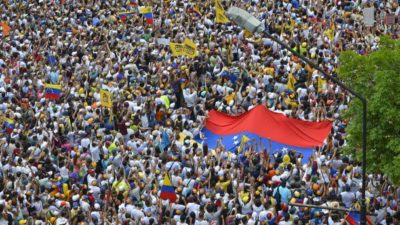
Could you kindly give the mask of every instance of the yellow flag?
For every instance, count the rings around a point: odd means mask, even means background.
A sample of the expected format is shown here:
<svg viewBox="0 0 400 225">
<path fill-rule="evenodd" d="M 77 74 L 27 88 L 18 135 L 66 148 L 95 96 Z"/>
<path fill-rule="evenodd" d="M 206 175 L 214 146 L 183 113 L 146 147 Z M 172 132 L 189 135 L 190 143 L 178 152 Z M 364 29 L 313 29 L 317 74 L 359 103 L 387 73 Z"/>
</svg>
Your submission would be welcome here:
<svg viewBox="0 0 400 225">
<path fill-rule="evenodd" d="M 295 77 L 291 72 L 289 75 L 289 76 L 287 84 L 287 88 L 292 91 L 294 91 L 295 87 L 295 85 L 297 81 Z"/>
<path fill-rule="evenodd" d="M 292 35 L 293 35 L 294 30 L 297 24 L 296 23 L 291 16 L 290 19 L 289 29 Z"/>
<path fill-rule="evenodd" d="M 318 77 L 318 92 L 322 92 L 322 91 L 326 90 L 327 86 L 327 82 L 326 79 L 322 79 L 321 77 Z"/>
<path fill-rule="evenodd" d="M 241 143 L 248 143 L 250 139 L 245 135 L 243 135 L 241 139 Z"/>
<path fill-rule="evenodd" d="M 290 17 L 290 30 L 293 35 L 293 32 L 295 24 L 294 19 L 293 21 L 292 17 Z"/>
<path fill-rule="evenodd" d="M 225 12 L 223 7 L 219 1 L 220 0 L 215 0 L 215 7 L 216 19 L 216 23 L 221 23 L 223 24 L 228 23 L 231 21 L 226 17 Z"/>
<path fill-rule="evenodd" d="M 170 46 L 173 56 L 181 56 L 185 55 L 185 49 L 184 44 L 174 43 L 170 42 Z"/>
<path fill-rule="evenodd" d="M 334 37 L 334 31 L 331 29 L 329 29 L 324 32 L 324 33 L 328 38 L 330 41 L 333 41 Z"/>
<path fill-rule="evenodd" d="M 103 90 L 100 90 L 100 95 L 101 105 L 105 107 L 111 108 L 113 106 L 111 98 L 111 93 L 109 91 L 105 90 L 101 89 Z"/>
<path fill-rule="evenodd" d="M 184 44 L 189 46 L 193 48 L 196 48 L 196 44 L 191 40 L 187 38 L 184 40 Z"/>
<path fill-rule="evenodd" d="M 217 9 L 216 10 L 216 23 L 220 23 L 225 24 L 230 22 L 230 21 L 226 16 L 224 12 L 225 11 L 221 11 Z"/>
<path fill-rule="evenodd" d="M 330 28 L 325 31 L 324 34 L 327 36 L 330 41 L 333 41 L 335 33 L 335 25 L 334 21 L 331 21 L 331 23 Z"/>
<path fill-rule="evenodd" d="M 187 56 L 192 58 L 196 57 L 197 53 L 197 47 L 195 43 L 191 40 L 187 38 L 184 41 L 184 51 L 186 56 L 187 54 Z"/>
<path fill-rule="evenodd" d="M 63 187 L 63 193 L 65 197 L 65 199 L 69 199 L 70 194 L 70 190 L 68 188 L 68 184 L 64 183 L 62 187 Z"/>
<path fill-rule="evenodd" d="M 231 65 L 232 61 L 232 46 L 229 42 L 229 46 L 227 48 L 227 53 L 226 51 L 227 57 L 228 65 Z"/>
<path fill-rule="evenodd" d="M 215 0 L 215 10 L 218 10 L 216 9 L 223 11 L 224 11 L 224 9 L 219 0 Z"/>
<path fill-rule="evenodd" d="M 183 44 L 177 43 L 170 43 L 170 46 L 173 56 L 187 56 L 192 58 L 196 57 L 197 53 L 197 47 L 195 43 L 191 40 L 186 38 Z"/>
<path fill-rule="evenodd" d="M 245 135 L 243 135 L 241 139 L 240 144 L 237 148 L 238 153 L 240 153 L 242 151 L 243 145 L 249 142 L 250 141 L 249 137 L 248 137 Z"/>
</svg>

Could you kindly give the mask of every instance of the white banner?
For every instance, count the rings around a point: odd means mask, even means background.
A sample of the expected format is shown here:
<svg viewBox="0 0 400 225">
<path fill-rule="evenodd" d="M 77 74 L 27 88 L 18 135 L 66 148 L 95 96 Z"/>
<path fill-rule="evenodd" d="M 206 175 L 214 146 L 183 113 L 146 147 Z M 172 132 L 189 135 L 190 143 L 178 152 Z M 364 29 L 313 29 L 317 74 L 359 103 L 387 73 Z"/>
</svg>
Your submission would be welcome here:
<svg viewBox="0 0 400 225">
<path fill-rule="evenodd" d="M 159 38 L 158 37 L 157 42 L 159 45 L 163 45 L 168 46 L 170 44 L 170 40 L 166 38 Z"/>
<path fill-rule="evenodd" d="M 374 11 L 375 11 L 373 7 L 369 7 L 371 8 L 365 8 L 363 11 L 364 22 L 365 26 L 371 27 L 373 26 L 375 21 L 374 16 Z"/>
</svg>

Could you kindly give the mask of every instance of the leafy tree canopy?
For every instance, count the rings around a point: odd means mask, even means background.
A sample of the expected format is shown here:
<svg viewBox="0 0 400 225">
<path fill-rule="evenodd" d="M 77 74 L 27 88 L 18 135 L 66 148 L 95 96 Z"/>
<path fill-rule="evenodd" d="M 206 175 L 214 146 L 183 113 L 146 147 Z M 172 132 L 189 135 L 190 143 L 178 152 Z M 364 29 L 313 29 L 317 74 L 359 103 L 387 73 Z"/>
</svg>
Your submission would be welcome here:
<svg viewBox="0 0 400 225">
<path fill-rule="evenodd" d="M 400 185 L 400 40 L 394 40 L 384 36 L 380 39 L 380 49 L 366 56 L 362 56 L 352 51 L 343 52 L 340 56 L 339 76 L 344 82 L 348 86 L 365 96 L 368 102 L 367 111 L 367 168 L 369 172 L 382 172 L 387 175 L 395 185 Z M 350 120 L 347 129 L 347 146 L 344 152 L 354 155 L 357 159 L 361 159 L 362 153 L 362 105 L 360 101 L 354 98 L 351 102 L 348 110 L 344 116 Z"/>
</svg>

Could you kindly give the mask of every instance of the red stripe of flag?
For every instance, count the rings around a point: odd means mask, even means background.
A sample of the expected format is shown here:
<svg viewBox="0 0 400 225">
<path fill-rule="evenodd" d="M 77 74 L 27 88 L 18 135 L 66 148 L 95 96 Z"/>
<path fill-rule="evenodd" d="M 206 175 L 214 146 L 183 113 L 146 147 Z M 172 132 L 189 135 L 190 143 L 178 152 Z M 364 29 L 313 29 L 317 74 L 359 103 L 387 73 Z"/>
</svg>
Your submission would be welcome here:
<svg viewBox="0 0 400 225">
<path fill-rule="evenodd" d="M 60 99 L 60 95 L 58 95 L 54 93 L 46 93 L 45 96 L 45 98 L 52 100 L 59 100 Z"/>
<path fill-rule="evenodd" d="M 358 216 L 356 215 L 355 214 L 351 212 L 351 213 L 348 214 L 345 219 L 350 225 L 360 225 L 359 222 L 359 220 L 353 216 Z"/>
<path fill-rule="evenodd" d="M 147 18 L 149 19 L 146 19 L 147 24 L 151 24 L 150 25 L 154 23 L 154 20 L 151 18 Z"/>
</svg>

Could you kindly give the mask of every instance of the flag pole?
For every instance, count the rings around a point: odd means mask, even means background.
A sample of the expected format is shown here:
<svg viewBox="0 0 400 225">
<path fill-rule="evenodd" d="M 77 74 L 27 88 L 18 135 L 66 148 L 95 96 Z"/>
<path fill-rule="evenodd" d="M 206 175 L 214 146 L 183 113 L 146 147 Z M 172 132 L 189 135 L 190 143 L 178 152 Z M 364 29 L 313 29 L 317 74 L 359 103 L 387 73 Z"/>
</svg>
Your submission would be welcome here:
<svg viewBox="0 0 400 225">
<path fill-rule="evenodd" d="M 291 206 L 302 207 L 315 208 L 331 210 L 338 211 L 349 212 L 354 211 L 352 212 L 362 213 L 359 211 L 355 211 L 350 209 L 342 208 L 331 207 L 319 205 L 305 204 L 293 203 L 289 203 L 287 204 Z M 368 213 L 366 214 L 374 216 L 378 214 L 373 213 Z"/>
</svg>

